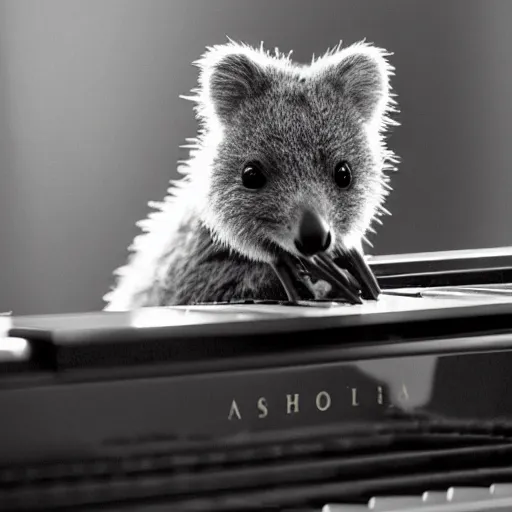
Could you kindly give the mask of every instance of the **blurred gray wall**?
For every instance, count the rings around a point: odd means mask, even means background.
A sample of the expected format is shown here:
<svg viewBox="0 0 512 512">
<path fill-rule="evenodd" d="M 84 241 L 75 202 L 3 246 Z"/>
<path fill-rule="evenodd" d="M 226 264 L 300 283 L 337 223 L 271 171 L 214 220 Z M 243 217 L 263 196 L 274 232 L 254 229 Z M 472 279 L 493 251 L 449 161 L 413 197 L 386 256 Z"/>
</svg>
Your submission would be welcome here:
<svg viewBox="0 0 512 512">
<path fill-rule="evenodd" d="M 169 179 L 176 177 L 175 162 L 187 155 L 178 146 L 197 132 L 191 105 L 177 97 L 195 87 L 196 69 L 189 64 L 200 56 L 205 46 L 225 42 L 225 37 L 294 51 L 295 60 L 306 61 L 343 39 L 345 45 L 364 38 L 395 53 L 391 60 L 398 70 L 393 84 L 399 96 L 402 128 L 396 129 L 389 142 L 403 159 L 388 206 L 393 213 L 373 239 L 376 254 L 485 247 L 512 244 L 509 222 L 512 212 L 511 134 L 512 118 L 512 1 L 506 0 L 107 0 L 0 0 L 0 309 L 20 314 L 82 311 L 102 308 L 101 297 L 111 283 L 111 271 L 125 261 L 127 245 L 138 232 L 133 224 L 148 213 L 147 201 L 162 199 Z"/>
</svg>

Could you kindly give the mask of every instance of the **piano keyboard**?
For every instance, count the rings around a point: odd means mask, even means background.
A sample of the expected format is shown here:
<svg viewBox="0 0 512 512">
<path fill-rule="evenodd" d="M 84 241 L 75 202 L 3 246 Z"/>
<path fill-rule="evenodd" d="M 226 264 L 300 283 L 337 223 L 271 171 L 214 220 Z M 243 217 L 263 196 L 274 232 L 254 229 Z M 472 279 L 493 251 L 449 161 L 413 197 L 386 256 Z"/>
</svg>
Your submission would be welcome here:
<svg viewBox="0 0 512 512">
<path fill-rule="evenodd" d="M 441 487 L 450 485 L 470 488 L 483 482 L 512 481 L 512 468 L 509 463 L 512 453 L 512 423 L 446 421 L 425 416 L 412 420 L 392 415 L 386 423 L 340 425 L 235 435 L 224 438 L 179 439 L 158 450 L 130 456 L 120 449 L 108 457 L 68 460 L 4 468 L 0 470 L 0 510 L 67 510 L 71 507 L 99 507 L 107 511 L 138 510 L 134 504 L 144 499 L 144 511 L 177 510 L 185 512 L 243 512 L 279 510 L 345 510 L 349 512 L 362 512 L 365 498 L 371 510 L 403 510 L 415 503 L 413 495 L 427 488 L 436 492 L 424 494 L 438 508 Z M 446 496 L 446 505 L 462 502 L 460 497 L 470 495 L 451 489 Z M 488 498 L 504 497 L 506 485 L 492 486 L 493 494 Z M 406 492 L 409 497 L 396 497 L 397 492 Z M 479 510 L 455 508 L 453 512 Z"/>
<path fill-rule="evenodd" d="M 488 487 L 451 487 L 446 491 L 425 491 L 422 495 L 398 496 L 386 496 L 374 497 L 369 500 L 367 505 L 341 504 L 327 504 L 322 508 L 322 512 L 455 512 L 509 512 L 512 508 L 512 484 L 493 484 Z"/>
</svg>

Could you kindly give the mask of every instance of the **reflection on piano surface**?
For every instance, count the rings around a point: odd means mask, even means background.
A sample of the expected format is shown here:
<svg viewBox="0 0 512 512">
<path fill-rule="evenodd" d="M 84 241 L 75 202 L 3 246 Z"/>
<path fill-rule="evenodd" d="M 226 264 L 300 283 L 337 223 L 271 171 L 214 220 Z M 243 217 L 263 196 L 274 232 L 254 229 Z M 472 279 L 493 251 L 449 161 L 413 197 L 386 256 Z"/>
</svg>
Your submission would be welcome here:
<svg viewBox="0 0 512 512">
<path fill-rule="evenodd" d="M 289 510 L 415 510 L 448 512 L 510 508 L 512 501 L 512 341 L 512 248 L 478 251 L 378 257 L 369 260 L 384 292 L 379 300 L 358 305 L 318 302 L 294 304 L 251 301 L 227 304 L 205 304 L 128 312 L 0 318 L 5 336 L 0 342 L 0 510 L 91 510 L 198 511 Z"/>
</svg>

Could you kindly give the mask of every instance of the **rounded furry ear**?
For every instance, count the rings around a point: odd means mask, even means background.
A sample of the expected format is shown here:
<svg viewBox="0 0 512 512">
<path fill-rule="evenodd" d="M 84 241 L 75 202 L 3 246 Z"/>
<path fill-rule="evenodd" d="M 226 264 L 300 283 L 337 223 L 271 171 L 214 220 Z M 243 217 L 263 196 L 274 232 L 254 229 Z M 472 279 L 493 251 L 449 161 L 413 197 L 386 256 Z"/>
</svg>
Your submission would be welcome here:
<svg viewBox="0 0 512 512">
<path fill-rule="evenodd" d="M 209 95 L 216 113 L 222 120 L 227 121 L 238 109 L 245 100 L 253 99 L 263 93 L 269 84 L 268 77 L 265 75 L 264 70 L 247 55 L 243 53 L 232 53 L 224 56 L 217 62 L 212 65 L 208 83 Z"/>
<path fill-rule="evenodd" d="M 358 109 L 365 122 L 383 116 L 391 101 L 389 81 L 394 69 L 387 61 L 385 56 L 390 54 L 379 48 L 363 43 L 358 43 L 322 58 L 313 65 L 320 73 L 321 81 L 329 84 L 337 91 L 349 100 Z"/>
</svg>

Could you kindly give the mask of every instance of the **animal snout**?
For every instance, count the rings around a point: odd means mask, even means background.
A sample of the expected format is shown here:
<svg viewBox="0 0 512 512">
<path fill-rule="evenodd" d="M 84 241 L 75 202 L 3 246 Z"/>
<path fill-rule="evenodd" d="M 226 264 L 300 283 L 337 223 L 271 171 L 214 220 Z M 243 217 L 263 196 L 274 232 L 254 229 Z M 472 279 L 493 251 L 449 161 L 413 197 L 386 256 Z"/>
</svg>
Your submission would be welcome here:
<svg viewBox="0 0 512 512">
<path fill-rule="evenodd" d="M 321 216 L 310 210 L 305 210 L 300 221 L 298 233 L 297 237 L 294 242 L 296 247 L 301 254 L 305 256 L 310 256 L 327 250 L 331 244 L 332 238 L 327 224 Z"/>
</svg>

